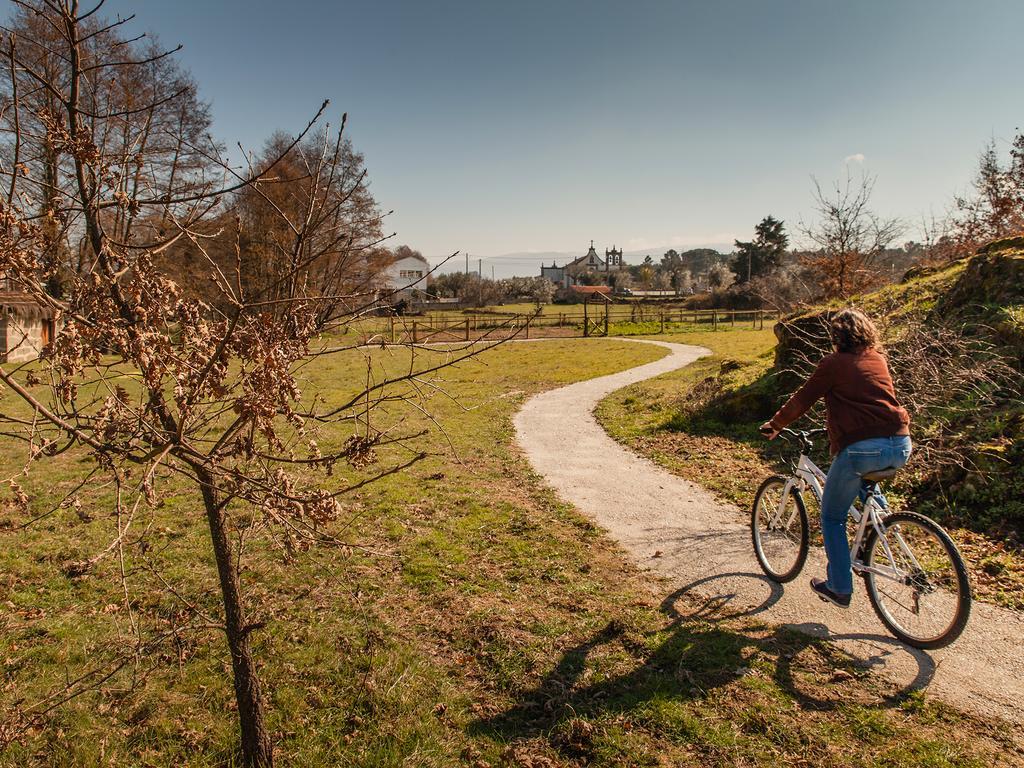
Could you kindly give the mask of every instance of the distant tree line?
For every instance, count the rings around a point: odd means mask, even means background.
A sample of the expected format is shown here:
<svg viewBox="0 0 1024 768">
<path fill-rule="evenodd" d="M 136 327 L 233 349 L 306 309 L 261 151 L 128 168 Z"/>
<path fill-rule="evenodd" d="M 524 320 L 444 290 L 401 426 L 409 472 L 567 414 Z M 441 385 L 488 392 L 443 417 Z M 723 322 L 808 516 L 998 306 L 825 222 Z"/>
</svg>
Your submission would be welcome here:
<svg viewBox="0 0 1024 768">
<path fill-rule="evenodd" d="M 440 275 L 434 278 L 427 292 L 430 295 L 445 298 L 458 298 L 462 304 L 479 307 L 517 301 L 531 301 L 537 303 L 549 303 L 555 294 L 556 286 L 549 280 L 539 277 L 514 277 L 495 280 L 484 278 L 476 273 L 453 272 Z"/>
</svg>

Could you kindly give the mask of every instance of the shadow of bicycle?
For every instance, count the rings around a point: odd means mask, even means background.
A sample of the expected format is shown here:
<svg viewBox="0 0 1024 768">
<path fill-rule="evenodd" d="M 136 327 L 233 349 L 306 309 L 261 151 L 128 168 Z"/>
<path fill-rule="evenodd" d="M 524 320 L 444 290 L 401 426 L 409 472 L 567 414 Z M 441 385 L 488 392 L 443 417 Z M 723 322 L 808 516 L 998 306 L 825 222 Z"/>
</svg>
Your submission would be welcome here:
<svg viewBox="0 0 1024 768">
<path fill-rule="evenodd" d="M 665 597 L 661 605 L 662 612 L 681 621 L 702 621 L 719 622 L 756 616 L 767 611 L 780 600 L 784 593 L 783 586 L 759 573 L 734 572 L 706 577 L 679 588 Z M 816 622 L 806 622 L 797 624 L 789 623 L 780 626 L 781 630 L 810 638 L 817 642 L 826 640 L 839 647 L 846 658 L 835 661 L 850 661 L 857 667 L 865 670 L 882 669 L 896 664 L 914 670 L 910 680 L 901 684 L 890 698 L 898 702 L 912 692 L 926 689 L 933 680 L 936 668 L 935 660 L 926 652 L 909 646 L 887 635 L 868 633 L 832 633 L 826 625 Z M 794 695 L 806 706 L 823 706 L 822 702 L 799 692 L 793 676 L 789 657 L 780 658 L 775 677 L 782 688 Z M 738 579 L 744 582 L 742 591 L 734 587 Z M 745 602 L 739 602 L 741 593 Z"/>
<path fill-rule="evenodd" d="M 649 701 L 703 699 L 716 689 L 752 672 L 754 662 L 802 706 L 822 711 L 844 705 L 844 696 L 832 686 L 827 694 L 816 694 L 822 665 L 870 667 L 877 659 L 845 656 L 824 638 L 836 640 L 821 623 L 770 628 L 743 620 L 758 616 L 781 599 L 783 588 L 757 573 L 730 573 L 698 580 L 667 595 L 660 606 L 669 623 L 655 630 L 639 633 L 613 621 L 592 636 L 564 651 L 552 669 L 535 685 L 521 692 L 512 706 L 500 713 L 471 723 L 468 731 L 509 741 L 556 733 L 571 720 L 639 711 Z M 909 692 L 928 686 L 936 667 L 927 654 L 908 649 L 888 637 L 864 634 L 843 636 L 837 639 L 859 639 L 883 649 L 880 653 L 907 653 L 918 664 L 918 672 L 911 683 L 881 701 L 881 706 L 897 706 Z M 763 598 L 753 604 L 737 604 L 738 593 L 728 586 L 737 579 L 758 581 L 763 587 Z M 611 658 L 623 659 L 623 654 L 633 661 L 623 673 L 607 675 L 604 669 Z M 818 670 L 818 679 L 805 673 L 810 665 Z M 811 660 L 805 652 L 823 657 Z M 742 593 L 751 594 L 747 584 Z"/>
</svg>

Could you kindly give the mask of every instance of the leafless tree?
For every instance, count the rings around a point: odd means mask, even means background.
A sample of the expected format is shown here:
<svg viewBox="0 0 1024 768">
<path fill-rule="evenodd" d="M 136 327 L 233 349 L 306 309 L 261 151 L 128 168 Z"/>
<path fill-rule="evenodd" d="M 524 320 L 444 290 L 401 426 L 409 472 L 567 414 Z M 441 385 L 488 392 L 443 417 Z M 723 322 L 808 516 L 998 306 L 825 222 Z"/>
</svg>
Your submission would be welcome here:
<svg viewBox="0 0 1024 768">
<path fill-rule="evenodd" d="M 710 268 L 707 274 L 708 285 L 713 289 L 724 289 L 729 287 L 735 278 L 726 265 L 722 264 L 717 264 Z"/>
<path fill-rule="evenodd" d="M 390 380 L 367 375 L 365 387 L 331 406 L 303 388 L 302 368 L 317 356 L 349 348 L 321 334 L 325 317 L 344 323 L 366 308 L 359 286 L 337 278 L 338 256 L 374 240 L 373 221 L 344 213 L 363 182 L 355 163 L 341 133 L 316 127 L 327 103 L 294 139 L 282 139 L 250 169 L 241 173 L 207 145 L 201 168 L 173 160 L 189 143 L 192 129 L 169 113 L 156 134 L 138 134 L 130 117 L 155 115 L 180 92 L 155 74 L 152 89 L 132 93 L 137 73 L 163 67 L 167 54 L 117 36 L 124 22 L 104 23 L 94 8 L 82 11 L 77 0 L 17 1 L 30 23 L 3 39 L 8 98 L 0 111 L 0 132 L 9 149 L 0 167 L 0 276 L 40 305 L 59 313 L 60 329 L 40 365 L 0 365 L 0 383 L 8 393 L 0 419 L 5 435 L 25 440 L 28 471 L 67 450 L 83 451 L 116 489 L 116 530 L 108 547 L 85 561 L 67 564 L 68 574 L 87 573 L 109 556 L 123 563 L 137 555 L 143 519 L 173 481 L 191 484 L 213 550 L 223 612 L 213 616 L 171 588 L 193 630 L 222 629 L 230 652 L 240 728 L 242 764 L 269 767 L 274 752 L 251 638 L 262 622 L 245 600 L 242 561 L 252 537 L 266 534 L 289 554 L 313 543 L 332 541 L 325 528 L 340 514 L 339 497 L 355 486 L 327 492 L 309 473 L 343 464 L 368 468 L 365 482 L 408 466 L 424 457 L 413 443 L 392 467 L 372 464 L 378 448 L 415 438 L 397 422 L 386 426 L 370 422 L 377 403 L 404 400 L 433 385 L 438 370 L 480 352 L 480 346 L 445 356 Z M 130 659 L 144 657 L 165 635 L 147 624 L 130 600 L 130 569 L 120 568 L 126 611 L 133 616 L 133 644 L 114 665 L 70 680 L 65 689 L 20 709 L 21 725 L 31 725 L 49 711 L 116 673 Z M 266 244 L 276 263 L 262 281 L 247 281 L 240 244 L 246 225 L 229 207 L 238 202 L 246 217 L 254 200 L 276 239 Z M 192 280 L 213 285 L 215 302 L 186 291 L 158 266 L 170 249 L 187 245 L 196 255 Z M 69 274 L 62 297 L 45 290 L 44 281 L 56 274 L 55 248 L 81 234 L 81 268 Z M 210 256 L 211 227 L 227 228 L 235 245 L 230 262 Z M 321 453 L 316 436 L 331 426 L 348 425 L 350 437 L 336 448 Z M 205 162 L 211 158 L 224 181 L 216 186 Z M 46 48 L 48 69 L 40 69 L 37 52 Z M 41 161 L 35 154 L 42 146 L 54 156 Z"/>
<path fill-rule="evenodd" d="M 815 285 L 817 277 L 801 264 L 788 264 L 767 275 L 756 277 L 740 286 L 733 286 L 731 290 L 747 294 L 753 304 L 773 309 L 782 313 L 791 312 L 799 307 L 811 304 L 819 295 Z"/>
<path fill-rule="evenodd" d="M 343 297 L 334 309 L 344 315 L 373 295 L 376 278 L 385 265 L 386 255 L 382 248 L 382 217 L 369 190 L 362 156 L 355 152 L 344 134 L 344 124 L 332 140 L 322 131 L 300 142 L 282 133 L 272 137 L 252 171 L 264 175 L 261 184 L 244 187 L 237 195 L 237 208 L 240 215 L 243 286 L 249 294 L 272 302 L 290 298 L 310 287 L 324 295 Z M 335 318 L 326 315 L 317 319 L 322 325 Z M 286 302 L 276 305 L 287 312 Z M 275 167 L 272 174 L 263 173 L 271 166 Z"/>
<path fill-rule="evenodd" d="M 878 281 L 879 275 L 875 267 L 876 257 L 888 247 L 904 229 L 899 219 L 878 217 L 869 207 L 875 179 L 865 174 L 855 180 L 848 172 L 845 182 L 837 182 L 830 193 L 825 192 L 818 181 L 814 180 L 814 200 L 819 219 L 814 225 L 800 224 L 800 231 L 814 246 L 814 252 L 805 258 L 805 263 L 818 276 L 822 295 L 827 298 L 847 298 L 870 287 Z"/>
</svg>

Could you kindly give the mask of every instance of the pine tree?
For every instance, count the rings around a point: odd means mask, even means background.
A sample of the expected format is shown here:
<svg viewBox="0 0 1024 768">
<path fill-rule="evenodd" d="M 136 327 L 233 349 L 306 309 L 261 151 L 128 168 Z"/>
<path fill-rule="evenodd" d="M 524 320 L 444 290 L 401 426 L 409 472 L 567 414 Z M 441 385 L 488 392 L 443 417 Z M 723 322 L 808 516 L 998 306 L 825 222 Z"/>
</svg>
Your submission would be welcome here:
<svg viewBox="0 0 1024 768">
<path fill-rule="evenodd" d="M 734 273 L 737 283 L 749 282 L 752 278 L 772 273 L 781 265 L 781 259 L 789 240 L 784 230 L 784 222 L 768 214 L 755 228 L 755 238 L 748 242 L 736 240 L 737 253 L 730 263 L 730 269 Z"/>
</svg>

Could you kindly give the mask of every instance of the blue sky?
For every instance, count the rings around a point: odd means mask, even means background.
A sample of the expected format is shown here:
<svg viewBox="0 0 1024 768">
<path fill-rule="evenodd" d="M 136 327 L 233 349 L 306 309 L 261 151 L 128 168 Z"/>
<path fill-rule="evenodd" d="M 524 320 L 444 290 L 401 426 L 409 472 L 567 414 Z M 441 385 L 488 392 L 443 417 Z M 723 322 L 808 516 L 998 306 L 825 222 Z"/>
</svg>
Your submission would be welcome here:
<svg viewBox="0 0 1024 768">
<path fill-rule="evenodd" d="M 166 45 L 184 44 L 179 61 L 194 74 L 213 109 L 218 137 L 256 150 L 274 130 L 298 131 L 324 98 L 330 98 L 332 120 L 347 110 L 351 137 L 365 157 L 376 199 L 393 211 L 386 228 L 433 260 L 459 249 L 496 266 L 497 274 L 535 273 L 536 258 L 493 258 L 528 251 L 583 252 L 592 238 L 600 249 L 615 243 L 632 250 L 724 243 L 749 235 L 757 221 L 769 212 L 791 224 L 812 219 L 811 175 L 828 184 L 850 168 L 878 175 L 874 204 L 879 213 L 905 218 L 913 231 L 923 215 L 944 211 L 955 193 L 966 189 L 983 143 L 994 138 L 1002 148 L 1024 122 L 1024 68 L 1019 61 L 1024 2 L 922 0 L 835 2 L 827 0 L 682 2 L 452 1 L 336 2 L 249 0 L 109 0 L 107 15 L 137 13 L 132 29 L 156 31 Z"/>
</svg>

